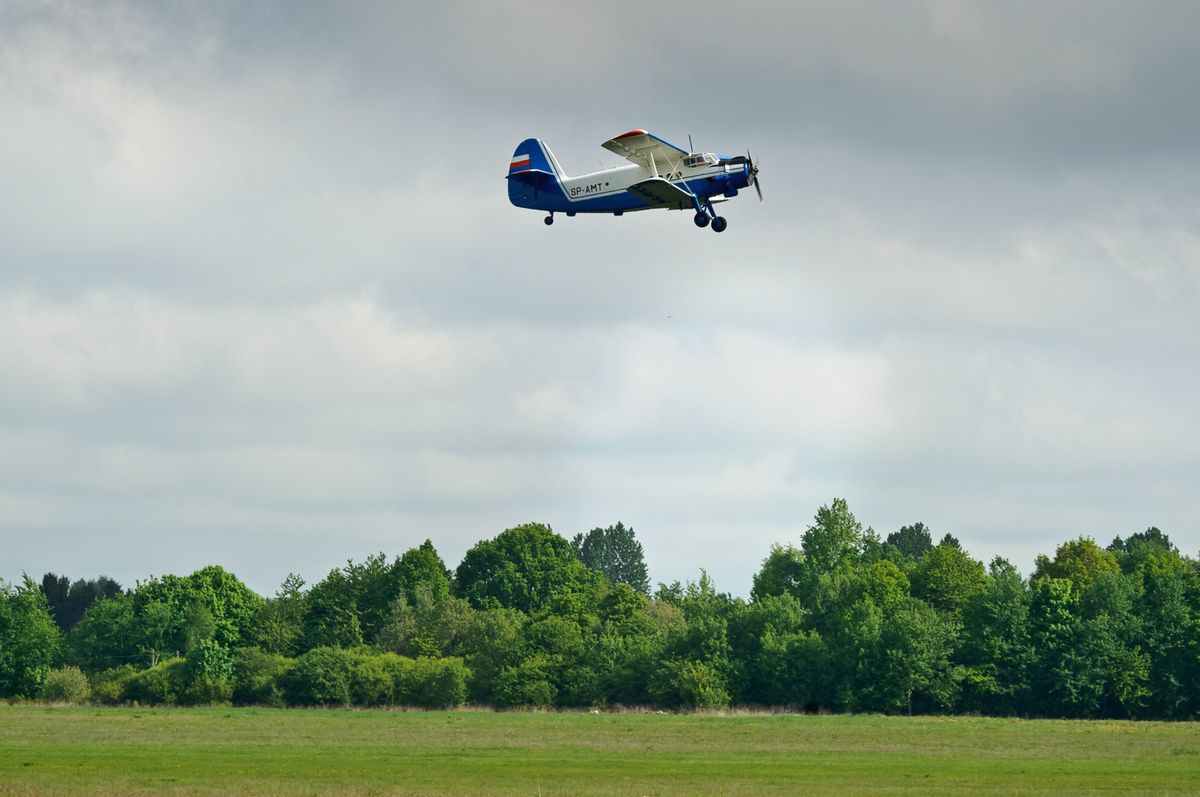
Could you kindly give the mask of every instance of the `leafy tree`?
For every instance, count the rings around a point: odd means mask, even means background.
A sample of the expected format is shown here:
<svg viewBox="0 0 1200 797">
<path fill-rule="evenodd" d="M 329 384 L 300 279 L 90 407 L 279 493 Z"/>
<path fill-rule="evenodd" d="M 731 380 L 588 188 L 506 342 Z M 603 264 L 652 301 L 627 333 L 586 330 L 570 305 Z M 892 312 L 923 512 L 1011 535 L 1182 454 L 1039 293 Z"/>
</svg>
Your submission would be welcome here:
<svg viewBox="0 0 1200 797">
<path fill-rule="evenodd" d="M 139 641 L 142 632 L 134 611 L 133 597 L 123 594 L 111 598 L 99 600 L 89 608 L 81 619 L 72 629 L 68 637 L 70 658 L 88 672 L 97 672 L 140 661 L 142 657 Z"/>
<path fill-rule="evenodd" d="M 488 609 L 474 613 L 463 637 L 459 650 L 472 674 L 469 684 L 469 694 L 472 700 L 483 703 L 492 700 L 500 680 L 501 673 L 520 662 L 523 652 L 522 626 L 526 618 L 522 613 L 512 609 Z M 552 694 L 547 701 L 554 700 Z"/>
<path fill-rule="evenodd" d="M 955 644 L 958 628 L 954 621 L 943 616 L 919 600 L 909 598 L 893 609 L 884 614 L 876 648 L 872 651 L 873 679 L 868 693 L 872 696 L 875 708 L 889 712 L 944 711 L 951 706 L 957 695 L 957 673 L 950 663 L 950 654 Z"/>
<path fill-rule="evenodd" d="M 1178 555 L 1178 550 L 1166 534 L 1156 527 L 1149 527 L 1145 531 L 1132 534 L 1124 540 L 1117 536 L 1106 550 L 1115 555 L 1123 572 L 1131 573 L 1137 570 L 1140 565 L 1152 556 L 1163 556 Z"/>
<path fill-rule="evenodd" d="M 449 596 L 451 589 L 451 575 L 430 540 L 426 539 L 420 546 L 408 550 L 400 558 L 395 568 L 404 589 L 404 595 L 410 602 L 416 603 L 418 591 L 426 591 L 435 603 L 441 601 Z"/>
<path fill-rule="evenodd" d="M 861 557 L 864 533 L 862 526 L 850 511 L 845 499 L 835 498 L 830 506 L 823 506 L 817 512 L 813 523 L 804 533 L 801 546 L 804 556 L 804 564 L 812 582 L 819 575 L 832 572 L 844 563 L 852 563 Z"/>
<path fill-rule="evenodd" d="M 412 605 L 403 593 L 394 601 L 389 618 L 377 637 L 376 644 L 382 649 L 409 656 L 439 657 L 459 649 L 472 620 L 473 610 L 465 600 L 445 594 L 435 597 L 428 585 L 420 584 L 416 589 Z"/>
<path fill-rule="evenodd" d="M 963 628 L 959 660 L 964 664 L 962 705 L 965 710 L 1007 715 L 1020 714 L 1028 703 L 1028 678 L 1033 656 L 1029 633 L 1030 594 L 1027 584 L 1013 565 L 1002 557 L 997 557 L 989 564 L 989 571 L 982 590 L 970 596 L 962 610 Z"/>
<path fill-rule="evenodd" d="M 45 573 L 41 583 L 41 590 L 47 599 L 51 613 L 59 627 L 64 633 L 70 630 L 82 617 L 85 611 L 98 600 L 118 596 L 122 591 L 120 584 L 105 575 L 93 580 L 77 580 L 72 584 L 66 576 L 58 576 L 53 573 Z"/>
<path fill-rule="evenodd" d="M 594 605 L 603 578 L 583 564 L 568 541 L 542 524 L 525 524 L 505 531 L 493 539 L 478 543 L 467 552 L 457 570 L 455 579 L 457 592 L 477 608 L 507 607 L 530 613 L 546 610 L 568 614 L 582 614 Z"/>
<path fill-rule="evenodd" d="M 253 640 L 265 651 L 285 655 L 296 653 L 304 631 L 304 620 L 307 606 L 304 580 L 298 574 L 290 573 L 281 584 L 274 597 L 264 601 L 260 608 L 258 617 L 254 624 Z"/>
<path fill-rule="evenodd" d="M 603 528 L 595 528 L 585 534 L 577 534 L 571 542 L 582 562 L 593 570 L 600 572 L 612 583 L 626 583 L 642 594 L 648 594 L 650 586 L 641 543 L 637 540 L 632 527 L 626 527 L 620 521 L 614 526 Z"/>
<path fill-rule="evenodd" d="M 967 555 L 961 548 L 943 542 L 927 551 L 910 572 L 912 595 L 923 600 L 939 610 L 957 614 L 970 599 L 984 590 L 985 572 L 983 564 Z"/>
<path fill-rule="evenodd" d="M 914 524 L 901 527 L 898 531 L 890 533 L 885 540 L 886 546 L 894 546 L 898 552 L 903 563 L 910 564 L 919 561 L 933 546 L 931 532 L 923 523 L 919 522 Z"/>
<path fill-rule="evenodd" d="M 1186 718 L 1200 713 L 1200 627 L 1200 573 L 1176 552 L 1148 553 L 1132 576 L 1140 582 L 1142 598 L 1134 605 L 1139 618 L 1141 650 L 1149 656 L 1145 702 L 1148 715 L 1169 718 Z"/>
<path fill-rule="evenodd" d="M 26 575 L 20 585 L 12 586 L 0 581 L 0 697 L 36 697 L 45 679 L 60 659 L 62 642 L 60 632 L 50 615 L 46 599 L 39 587 Z"/>
<path fill-rule="evenodd" d="M 767 597 L 788 594 L 795 595 L 799 594 L 804 576 L 804 553 L 793 545 L 773 544 L 758 573 L 754 576 L 751 594 L 752 599 L 757 601 Z"/>
<path fill-rule="evenodd" d="M 734 662 L 730 684 L 732 695 L 738 702 L 762 705 L 795 705 L 800 696 L 789 648 L 793 642 L 806 636 L 804 611 L 798 600 L 789 593 L 762 597 L 749 604 L 739 606 L 729 617 L 728 632 Z"/>
<path fill-rule="evenodd" d="M 1120 567 L 1115 556 L 1110 552 L 1098 546 L 1092 539 L 1081 537 L 1058 546 L 1053 561 L 1044 555 L 1036 556 L 1034 580 L 1049 578 L 1068 579 L 1078 591 L 1085 590 L 1098 578 L 1105 574 L 1120 572 Z"/>
<path fill-rule="evenodd" d="M 210 637 L 227 646 L 240 645 L 253 639 L 253 624 L 261 609 L 262 599 L 229 572 L 218 566 L 207 566 L 185 577 L 169 575 L 139 583 L 133 592 L 133 610 L 142 632 L 142 646 L 153 662 L 165 653 L 186 652 L 193 644 Z"/>
</svg>

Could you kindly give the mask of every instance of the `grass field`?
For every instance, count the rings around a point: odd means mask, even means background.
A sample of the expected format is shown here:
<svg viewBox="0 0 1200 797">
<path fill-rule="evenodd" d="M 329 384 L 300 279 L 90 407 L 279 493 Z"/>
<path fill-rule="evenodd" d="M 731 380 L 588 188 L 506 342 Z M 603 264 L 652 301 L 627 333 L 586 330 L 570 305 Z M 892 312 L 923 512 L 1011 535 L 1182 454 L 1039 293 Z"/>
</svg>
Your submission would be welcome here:
<svg viewBox="0 0 1200 797">
<path fill-rule="evenodd" d="M 856 716 L 734 715 L 341 711 L 327 710 L 74 708 L 0 704 L 0 795 L 477 795 L 766 795 L 871 793 L 1081 793 L 1126 792 L 1152 794 L 1200 793 L 1200 725 L 1188 724 Z"/>
</svg>

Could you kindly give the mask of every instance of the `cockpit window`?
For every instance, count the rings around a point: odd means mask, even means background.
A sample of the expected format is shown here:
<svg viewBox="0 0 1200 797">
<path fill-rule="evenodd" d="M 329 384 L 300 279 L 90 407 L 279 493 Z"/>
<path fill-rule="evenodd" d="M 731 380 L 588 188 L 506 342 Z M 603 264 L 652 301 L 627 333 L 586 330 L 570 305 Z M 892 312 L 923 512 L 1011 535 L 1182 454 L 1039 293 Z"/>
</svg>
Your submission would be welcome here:
<svg viewBox="0 0 1200 797">
<path fill-rule="evenodd" d="M 687 156 L 684 160 L 684 164 L 690 168 L 699 168 L 708 165 L 716 165 L 720 162 L 714 153 L 697 153 Z"/>
</svg>

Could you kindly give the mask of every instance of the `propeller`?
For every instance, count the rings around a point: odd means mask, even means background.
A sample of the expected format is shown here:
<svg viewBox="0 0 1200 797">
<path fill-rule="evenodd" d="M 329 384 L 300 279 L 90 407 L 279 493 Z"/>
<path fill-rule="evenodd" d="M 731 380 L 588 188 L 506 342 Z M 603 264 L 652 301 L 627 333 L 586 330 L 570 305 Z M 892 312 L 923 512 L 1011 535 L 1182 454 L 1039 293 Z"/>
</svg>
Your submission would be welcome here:
<svg viewBox="0 0 1200 797">
<path fill-rule="evenodd" d="M 758 166 L 754 161 L 748 148 L 746 158 L 748 165 L 748 170 L 750 181 L 754 186 L 761 204 L 763 203 L 763 195 L 758 176 L 759 170 Z"/>
</svg>

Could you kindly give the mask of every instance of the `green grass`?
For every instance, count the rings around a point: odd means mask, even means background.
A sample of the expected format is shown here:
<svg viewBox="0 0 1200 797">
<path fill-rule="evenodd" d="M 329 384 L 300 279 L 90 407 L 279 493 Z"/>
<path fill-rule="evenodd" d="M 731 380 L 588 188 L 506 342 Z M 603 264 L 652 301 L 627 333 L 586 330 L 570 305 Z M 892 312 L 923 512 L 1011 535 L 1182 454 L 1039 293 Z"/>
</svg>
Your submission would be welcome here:
<svg viewBox="0 0 1200 797">
<path fill-rule="evenodd" d="M 765 795 L 873 793 L 1112 793 L 1179 794 L 1200 792 L 1200 725 L 1189 724 L 858 716 L 589 714 L 573 713 L 411 712 L 239 709 L 119 709 L 0 705 L 0 795 L 516 795 Z"/>
</svg>

